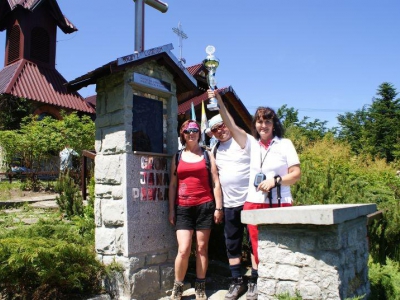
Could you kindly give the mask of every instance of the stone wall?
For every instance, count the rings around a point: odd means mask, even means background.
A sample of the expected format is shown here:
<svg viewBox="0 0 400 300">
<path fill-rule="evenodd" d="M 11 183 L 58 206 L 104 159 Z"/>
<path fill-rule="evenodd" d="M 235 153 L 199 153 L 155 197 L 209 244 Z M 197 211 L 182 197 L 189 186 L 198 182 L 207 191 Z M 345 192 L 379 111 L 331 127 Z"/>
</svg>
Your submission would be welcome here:
<svg viewBox="0 0 400 300">
<path fill-rule="evenodd" d="M 269 226 L 261 226 L 259 240 L 259 254 L 261 263 L 259 267 L 259 286 L 260 294 L 259 299 L 274 299 L 273 295 L 281 294 L 287 291 L 294 295 L 297 290 L 302 295 L 303 299 L 343 299 L 356 295 L 369 294 L 368 271 L 367 264 L 368 260 L 366 222 L 366 218 L 362 217 L 355 220 L 346 222 L 339 225 L 323 226 L 310 226 L 305 225 L 293 227 L 275 225 Z"/>
<path fill-rule="evenodd" d="M 346 299 L 361 296 L 367 297 L 371 291 L 368 279 L 368 267 L 367 214 L 377 211 L 375 204 L 367 205 L 323 205 L 282 208 L 247 211 L 242 213 L 242 221 L 249 224 L 255 224 L 259 226 L 259 243 L 258 250 L 260 263 L 258 273 L 258 299 L 276 299 L 277 295 L 288 293 L 292 295 L 299 293 L 303 300 L 319 299 L 330 300 Z"/>
<path fill-rule="evenodd" d="M 163 67 L 152 61 L 140 66 L 102 78 L 97 84 L 97 98 L 95 180 L 95 197 L 96 249 L 99 259 L 106 264 L 117 263 L 123 266 L 124 272 L 107 282 L 107 288 L 117 299 L 155 299 L 160 295 L 165 295 L 165 291 L 173 286 L 173 260 L 176 254 L 176 239 L 173 228 L 168 221 L 168 204 L 167 197 L 169 180 L 168 176 L 171 157 L 177 147 L 177 117 L 170 112 L 177 111 L 177 100 L 175 94 L 175 85 L 171 74 Z M 135 94 L 162 102 L 163 110 L 163 153 L 136 153 L 132 151 L 132 100 Z M 136 86 L 131 81 L 133 72 L 157 78 L 171 84 L 172 90 L 170 94 Z"/>
</svg>

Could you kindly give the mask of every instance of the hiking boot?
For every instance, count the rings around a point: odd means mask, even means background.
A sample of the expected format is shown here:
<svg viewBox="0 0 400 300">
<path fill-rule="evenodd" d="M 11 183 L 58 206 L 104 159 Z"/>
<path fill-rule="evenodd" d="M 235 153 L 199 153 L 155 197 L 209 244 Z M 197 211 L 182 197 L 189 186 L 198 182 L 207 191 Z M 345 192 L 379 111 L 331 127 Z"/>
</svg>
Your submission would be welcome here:
<svg viewBox="0 0 400 300">
<path fill-rule="evenodd" d="M 239 278 L 233 278 L 231 283 L 229 287 L 228 293 L 225 296 L 225 300 L 236 300 L 242 295 L 246 292 L 247 288 L 243 281 L 243 278 L 241 277 L 237 277 Z"/>
<path fill-rule="evenodd" d="M 183 282 L 176 282 L 175 280 L 172 292 L 170 299 L 171 300 L 180 300 L 182 296 L 183 292 Z"/>
<path fill-rule="evenodd" d="M 196 300 L 206 300 L 207 298 L 205 291 L 205 281 L 199 282 L 196 281 L 195 284 L 195 290 Z"/>
<path fill-rule="evenodd" d="M 257 282 L 257 278 L 250 278 L 248 284 L 248 290 L 246 296 L 246 300 L 257 300 L 258 298 Z"/>
</svg>

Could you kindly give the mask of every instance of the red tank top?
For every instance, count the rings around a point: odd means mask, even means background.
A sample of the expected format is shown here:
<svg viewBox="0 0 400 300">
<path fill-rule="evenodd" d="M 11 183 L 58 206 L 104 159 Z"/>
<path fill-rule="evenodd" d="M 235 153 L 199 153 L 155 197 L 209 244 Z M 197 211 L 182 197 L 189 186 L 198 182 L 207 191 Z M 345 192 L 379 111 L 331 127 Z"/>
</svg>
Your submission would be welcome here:
<svg viewBox="0 0 400 300">
<path fill-rule="evenodd" d="M 198 162 L 190 163 L 186 162 L 181 159 L 178 165 L 177 172 L 178 184 L 178 188 L 177 205 L 184 206 L 192 206 L 202 204 L 213 200 L 213 195 L 211 190 L 208 171 L 206 167 L 206 164 L 204 159 Z"/>
</svg>

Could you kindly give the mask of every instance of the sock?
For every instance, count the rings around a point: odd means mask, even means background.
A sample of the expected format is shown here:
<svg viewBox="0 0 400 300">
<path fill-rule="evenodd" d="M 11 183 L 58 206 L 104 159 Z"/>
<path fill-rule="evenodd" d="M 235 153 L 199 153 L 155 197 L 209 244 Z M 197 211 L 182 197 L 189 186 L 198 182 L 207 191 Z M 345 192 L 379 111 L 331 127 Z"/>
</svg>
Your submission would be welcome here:
<svg viewBox="0 0 400 300">
<path fill-rule="evenodd" d="M 200 278 L 196 278 L 196 282 L 202 283 L 200 282 L 204 282 L 207 280 L 205 278 L 201 279 Z"/>
<path fill-rule="evenodd" d="M 258 271 L 259 270 L 255 269 L 252 268 L 251 272 L 251 276 L 255 278 L 258 278 Z"/>
<path fill-rule="evenodd" d="M 235 278 L 241 277 L 241 264 L 239 263 L 240 264 L 232 265 L 229 266 L 231 271 L 232 277 Z"/>
</svg>

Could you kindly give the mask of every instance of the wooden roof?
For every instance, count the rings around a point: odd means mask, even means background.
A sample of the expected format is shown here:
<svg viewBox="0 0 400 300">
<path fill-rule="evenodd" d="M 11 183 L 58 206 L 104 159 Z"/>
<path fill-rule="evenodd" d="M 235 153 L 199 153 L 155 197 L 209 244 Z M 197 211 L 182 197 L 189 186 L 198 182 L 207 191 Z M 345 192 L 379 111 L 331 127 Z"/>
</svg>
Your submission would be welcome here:
<svg viewBox="0 0 400 300">
<path fill-rule="evenodd" d="M 242 102 L 235 92 L 232 86 L 223 88 L 217 89 L 223 100 L 225 105 L 239 127 L 243 128 L 246 132 L 250 132 L 251 126 L 252 117 L 249 113 L 247 109 Z M 195 97 L 188 99 L 182 103 L 178 107 L 178 115 L 186 114 L 191 111 L 191 104 L 193 103 L 195 110 L 198 120 L 201 115 L 201 103 L 204 102 L 205 108 L 208 103 L 208 98 L 207 91 Z M 211 117 L 211 112 L 206 111 L 207 119 L 209 119 L 213 116 L 219 112 L 215 112 Z"/>
<path fill-rule="evenodd" d="M 76 92 L 68 92 L 65 85 L 67 82 L 65 79 L 57 70 L 40 66 L 32 62 L 23 59 L 5 67 L 0 72 L 0 94 L 6 94 L 56 106 L 62 108 L 74 110 L 87 113 L 94 114 L 95 110 L 92 106 L 85 102 L 83 98 Z"/>
<path fill-rule="evenodd" d="M 78 30 L 62 13 L 57 1 L 53 0 L 0 0 L 0 31 L 6 30 L 8 16 L 16 9 L 24 9 L 29 11 L 33 11 L 37 7 L 41 5 L 48 5 L 50 10 L 51 14 L 56 21 L 58 27 L 65 33 L 71 33 Z"/>
<path fill-rule="evenodd" d="M 104 65 L 92 71 L 69 82 L 66 87 L 70 90 L 78 90 L 91 84 L 95 84 L 98 79 L 116 72 L 120 72 L 129 67 L 142 64 L 150 60 L 155 60 L 158 64 L 166 67 L 174 76 L 175 81 L 178 94 L 190 91 L 196 88 L 196 81 L 188 71 L 183 66 L 170 51 L 173 45 L 169 44 L 130 55 L 119 58 Z"/>
</svg>

